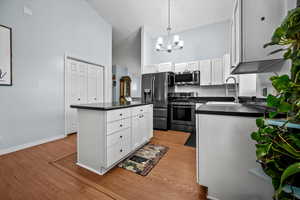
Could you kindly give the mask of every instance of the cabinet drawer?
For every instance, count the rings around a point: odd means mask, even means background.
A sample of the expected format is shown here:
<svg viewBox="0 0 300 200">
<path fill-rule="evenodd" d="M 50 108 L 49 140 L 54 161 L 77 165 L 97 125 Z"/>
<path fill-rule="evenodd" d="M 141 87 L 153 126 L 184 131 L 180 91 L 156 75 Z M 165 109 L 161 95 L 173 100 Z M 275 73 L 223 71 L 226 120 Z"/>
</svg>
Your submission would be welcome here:
<svg viewBox="0 0 300 200">
<path fill-rule="evenodd" d="M 107 137 L 107 168 L 121 159 L 129 153 L 130 153 L 131 149 L 131 133 L 130 129 L 125 129 L 125 130 L 118 132 Z"/>
<path fill-rule="evenodd" d="M 107 151 L 107 161 L 106 163 L 107 167 L 108 167 L 112 165 L 117 162 L 117 161 L 121 159 L 122 155 L 122 153 L 123 153 L 119 142 L 119 145 L 114 145 L 108 148 Z"/>
<path fill-rule="evenodd" d="M 127 119 L 122 119 L 117 121 L 109 122 L 107 124 L 107 135 L 109 135 L 118 131 L 129 128 L 131 125 L 131 118 L 125 118 Z"/>
<path fill-rule="evenodd" d="M 145 105 L 147 106 L 143 106 L 133 107 L 132 110 L 132 116 L 134 116 L 147 112 L 151 112 L 153 108 L 153 105 Z"/>
<path fill-rule="evenodd" d="M 119 146 L 122 142 L 123 140 L 127 140 L 131 141 L 130 140 L 131 133 L 130 128 L 128 128 L 123 130 L 122 130 L 107 136 L 107 146 L 108 148 L 114 145 L 115 145 Z"/>
<path fill-rule="evenodd" d="M 129 108 L 125 109 L 121 109 L 109 111 L 107 113 L 107 122 L 116 121 L 127 118 L 131 117 L 131 113 Z"/>
</svg>

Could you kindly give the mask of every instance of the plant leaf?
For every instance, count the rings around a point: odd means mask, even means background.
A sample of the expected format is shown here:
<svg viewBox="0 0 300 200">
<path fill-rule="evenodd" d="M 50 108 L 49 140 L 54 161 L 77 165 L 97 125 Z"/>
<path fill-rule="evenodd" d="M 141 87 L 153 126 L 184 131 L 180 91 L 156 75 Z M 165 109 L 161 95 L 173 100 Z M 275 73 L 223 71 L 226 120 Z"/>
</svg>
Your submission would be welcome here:
<svg viewBox="0 0 300 200">
<path fill-rule="evenodd" d="M 269 115 L 270 118 L 272 118 L 276 117 L 278 113 L 276 112 L 270 112 Z"/>
<path fill-rule="evenodd" d="M 292 105 L 286 102 L 283 102 L 279 105 L 278 110 L 280 112 L 284 112 L 285 113 L 291 110 L 292 106 Z"/>
<path fill-rule="evenodd" d="M 280 186 L 276 193 L 278 194 L 281 193 L 282 189 L 283 186 L 286 180 L 290 177 L 296 174 L 300 173 L 300 162 L 290 165 L 288 168 L 286 168 L 281 177 L 280 184 Z"/>
<path fill-rule="evenodd" d="M 258 118 L 257 120 L 256 118 L 256 123 L 257 127 L 262 128 L 266 127 L 265 126 L 265 122 L 263 118 Z"/>
</svg>

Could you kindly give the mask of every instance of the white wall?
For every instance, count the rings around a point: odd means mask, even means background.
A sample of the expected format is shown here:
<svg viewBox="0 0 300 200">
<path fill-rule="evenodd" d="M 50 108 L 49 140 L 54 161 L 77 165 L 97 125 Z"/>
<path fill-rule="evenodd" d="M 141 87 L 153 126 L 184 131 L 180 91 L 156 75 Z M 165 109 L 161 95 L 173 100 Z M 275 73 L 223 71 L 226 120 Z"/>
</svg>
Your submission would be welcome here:
<svg viewBox="0 0 300 200">
<path fill-rule="evenodd" d="M 120 43 L 116 46 L 113 47 L 112 59 L 112 63 L 118 67 L 124 67 L 128 69 L 129 76 L 131 77 L 132 81 L 132 87 L 131 96 L 134 97 L 141 97 L 141 34 L 140 29 L 125 40 Z"/>
<path fill-rule="evenodd" d="M 66 51 L 71 55 L 80 57 L 105 66 L 106 68 L 107 87 L 105 91 L 107 101 L 111 101 L 111 72 L 112 30 L 111 25 L 104 21 L 90 6 L 85 0 L 0 0 L 0 24 L 12 27 L 13 33 L 13 87 L 0 87 L 0 150 L 64 134 L 64 55 Z M 23 15 L 23 6 L 25 5 L 32 9 L 33 16 Z"/>
<path fill-rule="evenodd" d="M 230 48 L 230 20 L 222 22 L 198 27 L 193 29 L 178 33 L 178 35 L 185 41 L 184 49 L 179 51 L 175 51 L 171 53 L 163 52 L 157 52 L 155 49 L 155 45 L 157 38 L 153 38 L 151 47 L 152 51 L 151 62 L 153 62 L 149 64 L 155 64 L 167 62 L 171 61 L 177 63 L 185 62 L 190 61 L 223 57 L 223 55 L 229 52 Z"/>
</svg>

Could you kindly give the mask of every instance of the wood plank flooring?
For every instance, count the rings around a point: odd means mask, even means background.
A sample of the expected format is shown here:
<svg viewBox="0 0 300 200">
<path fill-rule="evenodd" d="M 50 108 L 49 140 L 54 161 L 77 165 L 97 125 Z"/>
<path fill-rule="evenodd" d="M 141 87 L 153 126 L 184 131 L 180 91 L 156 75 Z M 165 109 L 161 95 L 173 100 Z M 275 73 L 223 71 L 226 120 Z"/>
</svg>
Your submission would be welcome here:
<svg viewBox="0 0 300 200">
<path fill-rule="evenodd" d="M 169 151 L 160 161 L 147 177 L 143 177 L 123 169 L 115 168 L 102 178 L 92 173 L 78 167 L 72 164 L 75 158 L 68 156 L 76 152 L 76 136 L 72 135 L 64 139 L 31 148 L 7 155 L 0 156 L 0 200 L 55 199 L 99 199 L 103 200 L 120 199 L 135 200 L 146 199 L 160 199 L 164 200 L 169 199 L 175 200 L 194 199 L 200 200 L 205 199 L 205 189 L 198 187 L 195 183 L 196 179 L 195 174 L 195 148 L 182 146 L 188 137 L 187 133 L 168 131 L 169 132 L 155 131 L 155 137 L 151 142 L 171 147 Z M 56 160 L 65 157 L 72 160 L 63 160 L 68 168 L 74 172 L 72 168 L 76 167 L 75 174 L 70 174 L 50 163 Z M 103 187 L 108 191 L 102 192 Z M 84 177 L 84 181 L 80 177 Z"/>
</svg>

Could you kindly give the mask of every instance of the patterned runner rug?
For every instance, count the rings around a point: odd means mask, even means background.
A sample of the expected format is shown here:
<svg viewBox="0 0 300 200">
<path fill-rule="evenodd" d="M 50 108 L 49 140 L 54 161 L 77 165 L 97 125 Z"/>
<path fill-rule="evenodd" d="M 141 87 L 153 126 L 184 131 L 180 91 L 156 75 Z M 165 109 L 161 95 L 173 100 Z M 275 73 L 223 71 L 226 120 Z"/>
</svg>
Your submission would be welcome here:
<svg viewBox="0 0 300 200">
<path fill-rule="evenodd" d="M 145 176 L 152 170 L 162 157 L 166 154 L 169 149 L 168 147 L 160 145 L 150 144 L 148 144 L 143 147 L 137 151 L 135 153 L 125 160 L 118 165 L 119 167 L 133 172 L 140 175 Z"/>
</svg>

